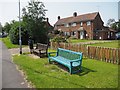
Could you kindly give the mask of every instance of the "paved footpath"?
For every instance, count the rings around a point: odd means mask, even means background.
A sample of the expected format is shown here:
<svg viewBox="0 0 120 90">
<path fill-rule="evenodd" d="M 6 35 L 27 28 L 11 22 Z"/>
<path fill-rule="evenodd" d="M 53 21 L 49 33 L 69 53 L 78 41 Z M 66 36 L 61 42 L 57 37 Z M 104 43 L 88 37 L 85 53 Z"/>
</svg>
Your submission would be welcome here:
<svg viewBox="0 0 120 90">
<path fill-rule="evenodd" d="M 12 61 L 12 59 L 10 51 L 8 51 L 8 50 L 4 44 L 0 41 L 0 43 L 2 47 L 0 47 L 0 51 L 2 51 L 2 88 L 28 88 L 28 84 L 25 82 L 24 78 L 21 73 L 17 70 L 15 65 Z M 1 58 L 0 60 L 1 62 Z"/>
</svg>

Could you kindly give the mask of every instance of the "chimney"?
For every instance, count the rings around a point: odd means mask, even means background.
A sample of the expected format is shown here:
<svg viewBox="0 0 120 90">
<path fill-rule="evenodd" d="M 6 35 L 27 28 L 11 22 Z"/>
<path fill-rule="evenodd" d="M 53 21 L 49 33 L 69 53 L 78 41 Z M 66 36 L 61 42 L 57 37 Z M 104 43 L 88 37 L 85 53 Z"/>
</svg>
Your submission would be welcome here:
<svg viewBox="0 0 120 90">
<path fill-rule="evenodd" d="M 58 20 L 60 20 L 60 16 L 58 16 Z"/>
<path fill-rule="evenodd" d="M 77 16 L 77 12 L 74 12 L 73 15 L 75 18 Z"/>
</svg>

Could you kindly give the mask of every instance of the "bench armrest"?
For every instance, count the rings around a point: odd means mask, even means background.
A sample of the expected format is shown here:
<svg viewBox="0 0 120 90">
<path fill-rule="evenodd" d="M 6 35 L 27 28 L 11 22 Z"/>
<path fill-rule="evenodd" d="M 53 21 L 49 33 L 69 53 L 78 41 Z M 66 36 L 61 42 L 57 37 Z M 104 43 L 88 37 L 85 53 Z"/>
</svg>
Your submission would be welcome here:
<svg viewBox="0 0 120 90">
<path fill-rule="evenodd" d="M 48 52 L 48 57 L 51 57 L 51 54 L 58 53 L 56 52 Z"/>
<path fill-rule="evenodd" d="M 79 62 L 81 63 L 82 62 L 82 59 L 76 59 L 74 60 L 70 60 L 70 66 L 72 67 L 73 62 Z M 80 62 L 80 61 L 81 61 L 81 62 Z"/>
</svg>

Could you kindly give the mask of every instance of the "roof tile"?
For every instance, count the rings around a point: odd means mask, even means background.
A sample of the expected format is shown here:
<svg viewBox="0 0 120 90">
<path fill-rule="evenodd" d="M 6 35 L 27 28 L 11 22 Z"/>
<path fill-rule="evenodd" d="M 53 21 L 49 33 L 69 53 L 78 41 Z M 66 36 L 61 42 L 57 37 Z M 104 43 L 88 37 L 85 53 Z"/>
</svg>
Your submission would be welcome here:
<svg viewBox="0 0 120 90">
<path fill-rule="evenodd" d="M 91 13 L 79 15 L 75 17 L 74 16 L 65 18 L 63 18 L 59 20 L 55 23 L 55 25 L 59 25 L 67 23 L 70 23 L 83 21 L 94 20 L 98 13 L 99 12 L 93 12 L 95 13 Z"/>
</svg>

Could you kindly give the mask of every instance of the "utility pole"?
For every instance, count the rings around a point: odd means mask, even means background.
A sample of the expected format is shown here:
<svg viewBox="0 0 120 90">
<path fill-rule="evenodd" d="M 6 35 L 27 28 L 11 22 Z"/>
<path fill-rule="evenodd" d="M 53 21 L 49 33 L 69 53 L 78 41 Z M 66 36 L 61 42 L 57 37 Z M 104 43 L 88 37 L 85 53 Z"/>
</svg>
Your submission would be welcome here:
<svg viewBox="0 0 120 90">
<path fill-rule="evenodd" d="M 19 40 L 20 50 L 20 54 L 22 54 L 22 46 L 21 33 L 21 23 L 20 10 L 20 0 L 19 1 Z"/>
</svg>

